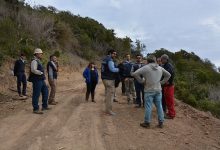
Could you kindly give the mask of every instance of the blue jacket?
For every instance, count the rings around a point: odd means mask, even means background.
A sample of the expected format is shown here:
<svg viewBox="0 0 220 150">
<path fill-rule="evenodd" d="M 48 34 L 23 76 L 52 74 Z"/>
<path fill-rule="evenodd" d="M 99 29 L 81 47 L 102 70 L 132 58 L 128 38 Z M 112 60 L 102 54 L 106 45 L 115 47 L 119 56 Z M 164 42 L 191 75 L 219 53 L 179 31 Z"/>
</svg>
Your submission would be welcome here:
<svg viewBox="0 0 220 150">
<path fill-rule="evenodd" d="M 84 82 L 88 83 L 91 83 L 91 79 L 90 68 L 87 67 L 84 71 L 83 73 L 83 77 L 87 80 Z M 96 79 L 96 80 L 98 84 L 99 77 L 97 69 L 95 67 Z"/>
</svg>

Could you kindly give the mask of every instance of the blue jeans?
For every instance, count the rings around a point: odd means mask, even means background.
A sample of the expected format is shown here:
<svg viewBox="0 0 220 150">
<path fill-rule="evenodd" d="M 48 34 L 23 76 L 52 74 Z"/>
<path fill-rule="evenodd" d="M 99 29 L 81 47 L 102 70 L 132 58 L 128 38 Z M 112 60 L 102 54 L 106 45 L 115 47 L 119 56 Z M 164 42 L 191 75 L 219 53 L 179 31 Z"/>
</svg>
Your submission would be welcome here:
<svg viewBox="0 0 220 150">
<path fill-rule="evenodd" d="M 162 93 L 160 92 L 145 92 L 145 123 L 150 123 L 151 121 L 152 104 L 154 101 L 155 106 L 156 106 L 158 118 L 158 122 L 163 122 L 164 120 L 164 114 L 163 112 L 161 100 L 162 100 Z"/>
<path fill-rule="evenodd" d="M 32 82 L 33 90 L 32 100 L 33 110 L 36 111 L 34 110 L 39 110 L 39 106 L 38 103 L 41 92 L 42 94 L 42 108 L 47 108 L 48 106 L 47 102 L 48 100 L 48 89 L 44 80 L 40 80 L 38 81 L 34 81 Z"/>
</svg>

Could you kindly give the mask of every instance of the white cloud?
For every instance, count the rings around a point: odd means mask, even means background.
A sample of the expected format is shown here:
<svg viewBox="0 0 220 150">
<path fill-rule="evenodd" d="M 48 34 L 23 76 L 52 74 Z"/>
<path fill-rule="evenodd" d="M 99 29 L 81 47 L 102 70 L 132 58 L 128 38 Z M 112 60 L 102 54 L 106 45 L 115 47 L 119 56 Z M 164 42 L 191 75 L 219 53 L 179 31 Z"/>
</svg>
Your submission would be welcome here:
<svg viewBox="0 0 220 150">
<path fill-rule="evenodd" d="M 205 26 L 211 29 L 215 32 L 220 32 L 220 20 L 218 16 L 218 18 L 216 17 L 211 17 L 207 18 L 201 21 L 201 25 Z"/>
<path fill-rule="evenodd" d="M 121 8 L 121 4 L 119 0 L 110 0 L 110 5 L 115 8 L 120 9 Z"/>
</svg>

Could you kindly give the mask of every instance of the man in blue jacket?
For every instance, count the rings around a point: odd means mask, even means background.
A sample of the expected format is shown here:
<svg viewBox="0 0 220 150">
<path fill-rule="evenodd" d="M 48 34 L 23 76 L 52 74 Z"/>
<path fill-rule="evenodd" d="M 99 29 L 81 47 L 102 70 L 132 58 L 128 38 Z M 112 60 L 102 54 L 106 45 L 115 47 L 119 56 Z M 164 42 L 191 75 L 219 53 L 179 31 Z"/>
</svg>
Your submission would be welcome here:
<svg viewBox="0 0 220 150">
<path fill-rule="evenodd" d="M 21 54 L 19 59 L 17 60 L 16 61 L 14 67 L 14 76 L 18 77 L 17 78 L 17 90 L 20 97 L 21 97 L 23 96 L 21 95 L 26 96 L 26 92 L 27 82 L 25 72 L 25 55 L 23 54 Z M 21 93 L 21 91 L 21 84 L 23 84 L 23 88 Z"/>
<path fill-rule="evenodd" d="M 112 49 L 108 51 L 108 55 L 103 59 L 101 66 L 101 78 L 103 82 L 105 89 L 105 99 L 106 109 L 106 113 L 110 115 L 115 115 L 115 114 L 112 110 L 112 102 L 114 98 L 115 83 L 115 79 L 119 71 L 119 69 L 115 67 L 115 64 L 113 60 L 116 56 L 116 51 L 113 49 Z"/>
</svg>

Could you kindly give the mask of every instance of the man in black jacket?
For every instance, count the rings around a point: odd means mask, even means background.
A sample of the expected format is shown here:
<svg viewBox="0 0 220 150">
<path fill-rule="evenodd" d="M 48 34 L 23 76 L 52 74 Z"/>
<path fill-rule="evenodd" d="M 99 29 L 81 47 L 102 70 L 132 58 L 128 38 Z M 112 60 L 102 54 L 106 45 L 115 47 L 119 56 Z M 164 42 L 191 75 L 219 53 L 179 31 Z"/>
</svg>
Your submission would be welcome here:
<svg viewBox="0 0 220 150">
<path fill-rule="evenodd" d="M 19 59 L 17 60 L 16 61 L 14 67 L 14 76 L 18 77 L 17 78 L 17 90 L 20 97 L 25 96 L 26 96 L 26 92 L 27 82 L 25 72 L 25 55 L 23 54 L 21 54 Z M 21 92 L 21 84 L 23 84 L 23 88 Z"/>
<path fill-rule="evenodd" d="M 163 86 L 163 91 L 164 97 L 168 111 L 165 117 L 167 119 L 172 119 L 176 116 L 176 112 L 174 106 L 175 105 L 174 98 L 174 78 L 175 74 L 174 72 L 174 68 L 170 62 L 169 64 L 169 59 L 168 55 L 164 54 L 161 57 L 161 61 L 163 65 L 163 68 L 171 74 L 171 76 L 167 82 Z"/>
</svg>

